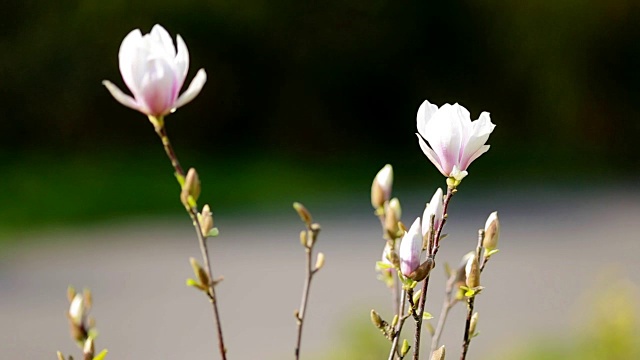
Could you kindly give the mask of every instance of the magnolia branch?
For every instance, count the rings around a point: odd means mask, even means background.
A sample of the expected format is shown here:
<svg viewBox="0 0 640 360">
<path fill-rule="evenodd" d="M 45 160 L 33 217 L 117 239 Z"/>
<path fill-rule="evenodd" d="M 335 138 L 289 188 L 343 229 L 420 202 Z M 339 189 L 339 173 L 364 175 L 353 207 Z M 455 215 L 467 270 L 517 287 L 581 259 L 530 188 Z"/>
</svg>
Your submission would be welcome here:
<svg viewBox="0 0 640 360">
<path fill-rule="evenodd" d="M 421 337 L 422 325 L 425 303 L 426 303 L 427 293 L 430 277 L 430 275 L 424 279 L 423 283 L 422 292 L 419 301 L 417 315 L 416 327 L 414 337 L 414 345 L 413 360 L 419 360 L 420 343 Z M 427 256 L 431 258 L 435 262 L 435 257 L 439 248 L 439 243 L 443 229 L 448 217 L 448 206 L 452 197 L 456 192 L 456 190 L 448 187 L 446 196 L 443 202 L 443 217 L 442 221 L 433 235 L 429 242 L 432 246 L 428 251 Z"/>
<path fill-rule="evenodd" d="M 202 232 L 201 227 L 196 208 L 191 207 L 187 209 L 190 216 L 197 235 L 200 249 L 208 279 L 208 284 L 207 294 L 211 303 L 217 332 L 219 347 L 219 351 L 223 360 L 226 360 L 226 352 L 217 301 L 211 267 L 206 239 Z M 150 118 L 152 123 L 163 144 L 166 153 L 177 175 L 183 178 L 186 176 L 183 169 L 180 164 L 171 144 L 164 126 L 162 118 Z"/>
<path fill-rule="evenodd" d="M 297 325 L 297 337 L 295 351 L 295 359 L 298 360 L 300 356 L 301 343 L 304 320 L 306 314 L 311 282 L 315 274 L 321 269 L 324 264 L 324 254 L 318 253 L 317 259 L 314 267 L 313 264 L 313 248 L 315 244 L 321 228 L 318 224 L 311 222 L 311 216 L 304 206 L 295 202 L 294 207 L 298 212 L 308 229 L 301 233 L 301 244 L 305 247 L 306 257 L 306 275 L 303 290 L 300 308 L 295 313 Z"/>
</svg>

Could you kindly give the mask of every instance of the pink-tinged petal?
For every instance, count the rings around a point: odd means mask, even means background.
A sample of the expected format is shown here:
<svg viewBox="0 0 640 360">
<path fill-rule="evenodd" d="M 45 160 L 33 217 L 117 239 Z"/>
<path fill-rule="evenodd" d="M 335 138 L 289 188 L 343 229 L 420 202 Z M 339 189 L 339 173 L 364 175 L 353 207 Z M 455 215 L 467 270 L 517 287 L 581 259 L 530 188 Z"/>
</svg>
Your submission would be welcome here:
<svg viewBox="0 0 640 360">
<path fill-rule="evenodd" d="M 154 39 L 156 43 L 161 44 L 163 48 L 167 55 L 173 58 L 176 56 L 176 50 L 172 40 L 168 32 L 161 25 L 157 24 L 153 26 L 153 27 L 149 35 Z"/>
<path fill-rule="evenodd" d="M 121 44 L 118 57 L 119 59 L 119 67 L 121 75 L 127 87 L 131 90 L 135 83 L 133 72 L 133 66 L 137 60 L 139 52 L 138 50 L 142 40 L 142 35 L 140 29 L 135 29 L 128 34 L 124 39 Z"/>
<path fill-rule="evenodd" d="M 488 112 L 483 112 L 480 116 L 478 120 L 474 121 L 471 128 L 470 135 L 467 141 L 460 163 L 463 170 L 471 163 L 470 159 L 486 142 L 495 127 L 491 122 Z"/>
<path fill-rule="evenodd" d="M 438 109 L 436 105 L 430 103 L 426 99 L 419 108 L 417 115 L 417 127 L 418 133 L 425 137 L 427 124 Z"/>
<path fill-rule="evenodd" d="M 433 150 L 438 156 L 439 161 L 444 173 L 449 174 L 452 169 L 458 162 L 461 140 L 461 127 L 457 112 L 451 105 L 445 104 L 433 115 L 432 119 L 427 125 L 425 138 Z"/>
<path fill-rule="evenodd" d="M 422 240 L 420 218 L 417 218 L 412 225 L 408 232 L 404 234 L 400 244 L 399 255 L 401 272 L 406 276 L 412 273 L 420 264 L 420 260 L 422 248 Z"/>
<path fill-rule="evenodd" d="M 489 150 L 490 146 L 491 145 L 484 145 L 473 154 L 470 157 L 466 163 L 460 165 L 464 165 L 464 167 L 460 167 L 461 170 L 466 170 L 471 163 L 480 156 Z"/>
<path fill-rule="evenodd" d="M 180 35 L 177 35 L 177 54 L 175 58 L 175 63 L 176 71 L 179 76 L 180 82 L 180 89 L 182 86 L 186 78 L 188 72 L 189 64 L 189 54 L 188 49 L 185 43 Z"/>
<path fill-rule="evenodd" d="M 436 167 L 443 175 L 448 176 L 448 174 L 444 172 L 444 171 L 441 166 L 439 161 L 438 156 L 426 143 L 419 134 L 416 134 L 419 140 L 419 145 L 423 152 L 426 156 Z"/>
<path fill-rule="evenodd" d="M 188 103 L 194 99 L 200 92 L 205 83 L 206 83 L 207 77 L 206 73 L 204 69 L 200 69 L 185 92 L 178 98 L 172 110 L 172 113 L 176 109 Z"/>
<path fill-rule="evenodd" d="M 140 94 L 135 94 L 138 102 L 143 104 L 149 112 L 149 115 L 160 116 L 168 114 L 174 106 L 175 99 L 174 95 L 175 91 L 173 90 L 176 82 L 175 75 L 170 65 L 164 59 L 148 60 L 144 76 L 140 85 Z"/>
<path fill-rule="evenodd" d="M 118 87 L 109 81 L 105 79 L 102 83 L 116 100 L 123 105 L 128 107 L 132 109 L 140 111 L 140 108 L 136 102 L 135 99 L 121 91 Z"/>
</svg>

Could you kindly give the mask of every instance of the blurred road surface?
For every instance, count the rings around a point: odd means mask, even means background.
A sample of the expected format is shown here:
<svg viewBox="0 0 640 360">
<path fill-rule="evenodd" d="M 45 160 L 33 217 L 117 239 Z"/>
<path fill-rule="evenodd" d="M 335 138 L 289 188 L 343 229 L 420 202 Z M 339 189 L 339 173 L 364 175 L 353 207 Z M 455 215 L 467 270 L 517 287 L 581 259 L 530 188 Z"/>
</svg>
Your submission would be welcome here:
<svg viewBox="0 0 640 360">
<path fill-rule="evenodd" d="M 218 359 L 210 306 L 203 296 L 183 283 L 192 274 L 187 258 L 199 256 L 197 243 L 187 218 L 112 224 L 57 231 L 46 234 L 24 233 L 24 245 L 9 246 L 0 256 L 0 359 L 55 359 L 55 351 L 79 354 L 69 337 L 65 314 L 67 305 L 66 286 L 89 287 L 94 291 L 94 312 L 100 334 L 96 345 L 109 348 L 109 359 Z M 480 335 L 471 344 L 470 359 L 490 358 L 496 342 L 509 345 L 524 342 L 538 334 L 562 333 L 573 330 L 584 298 L 601 276 L 624 277 L 640 285 L 638 258 L 640 247 L 640 195 L 637 191 L 593 189 L 585 192 L 550 191 L 504 192 L 490 198 L 476 197 L 464 199 L 462 192 L 453 199 L 446 231 L 448 235 L 438 255 L 438 268 L 433 276 L 427 310 L 439 314 L 444 280 L 440 269 L 444 260 L 456 265 L 462 255 L 474 247 L 477 230 L 492 210 L 499 210 L 502 229 L 498 255 L 490 261 L 482 280 L 486 290 L 475 303 L 481 316 Z M 293 210 L 288 216 L 215 217 L 222 236 L 211 241 L 214 272 L 226 278 L 218 287 L 224 332 L 231 359 L 292 359 L 295 334 L 294 310 L 299 304 L 303 275 L 304 253 L 297 238 L 302 226 Z M 378 223 L 365 203 L 341 209 L 338 213 L 323 213 L 314 215 L 323 228 L 317 248 L 327 256 L 325 267 L 314 280 L 302 348 L 303 354 L 318 354 L 341 339 L 346 320 L 359 316 L 367 323 L 370 309 L 376 307 L 389 319 L 388 291 L 376 278 L 374 264 L 381 256 L 382 244 Z M 451 348 L 459 349 L 463 317 L 462 307 L 455 308 L 442 340 Z M 421 213 L 421 199 L 428 200 L 432 195 L 424 193 L 403 207 L 406 224 Z M 36 235 L 37 243 L 26 241 Z"/>
</svg>

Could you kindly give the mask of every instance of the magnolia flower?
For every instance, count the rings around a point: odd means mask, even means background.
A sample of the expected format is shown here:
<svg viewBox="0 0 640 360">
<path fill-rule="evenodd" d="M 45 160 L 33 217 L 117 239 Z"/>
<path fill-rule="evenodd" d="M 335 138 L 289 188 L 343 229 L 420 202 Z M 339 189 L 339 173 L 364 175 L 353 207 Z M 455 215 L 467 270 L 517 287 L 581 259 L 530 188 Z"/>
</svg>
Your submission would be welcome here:
<svg viewBox="0 0 640 360">
<path fill-rule="evenodd" d="M 424 237 L 429 230 L 431 218 L 431 216 L 434 216 L 434 220 L 433 229 L 434 231 L 438 229 L 443 220 L 444 214 L 443 197 L 443 193 L 442 189 L 438 188 L 434 194 L 430 202 L 426 206 L 423 214 L 422 221 L 422 233 Z"/>
<path fill-rule="evenodd" d="M 479 118 L 472 122 L 470 118 L 470 113 L 462 106 L 457 103 L 453 105 L 446 104 L 439 108 L 425 100 L 417 112 L 417 124 L 419 144 L 424 153 L 443 175 L 461 180 L 468 174 L 466 170 L 473 161 L 488 150 L 490 146 L 485 144 L 495 125 L 491 123 L 489 112 L 482 112 Z"/>
<path fill-rule="evenodd" d="M 161 117 L 170 113 L 194 99 L 200 92 L 206 80 L 206 73 L 204 69 L 200 69 L 187 89 L 182 95 L 178 96 L 185 81 L 189 66 L 189 55 L 186 45 L 181 37 L 177 34 L 177 52 L 172 39 L 166 30 L 160 25 L 155 25 L 149 34 L 142 35 L 139 29 L 131 31 L 123 40 L 119 52 L 119 66 L 122 77 L 126 85 L 132 93 L 133 97 L 124 93 L 110 81 L 104 80 L 103 83 L 117 101 L 128 107 L 150 116 Z"/>
<path fill-rule="evenodd" d="M 400 269 L 403 275 L 408 276 L 416 270 L 420 265 L 420 259 L 422 248 L 422 243 L 423 243 L 420 218 L 417 218 L 409 229 L 409 231 L 405 233 L 401 241 L 399 252 L 400 262 Z"/>
</svg>

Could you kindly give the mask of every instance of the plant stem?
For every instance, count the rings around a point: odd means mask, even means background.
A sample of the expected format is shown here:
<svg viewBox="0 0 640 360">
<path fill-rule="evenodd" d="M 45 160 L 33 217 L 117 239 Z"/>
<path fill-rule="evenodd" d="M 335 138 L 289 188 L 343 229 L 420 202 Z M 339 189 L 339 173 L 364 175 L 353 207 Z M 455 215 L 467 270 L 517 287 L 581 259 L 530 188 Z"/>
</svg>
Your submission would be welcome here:
<svg viewBox="0 0 640 360">
<path fill-rule="evenodd" d="M 475 297 L 476 293 L 468 299 L 467 304 L 467 315 L 465 323 L 465 330 L 463 340 L 462 350 L 460 360 L 465 360 L 471 340 L 471 336 L 474 334 L 470 334 L 470 329 L 471 321 L 473 314 Z M 484 234 L 484 230 L 480 229 L 478 232 L 478 242 L 475 256 L 479 260 L 482 252 L 482 245 Z"/>
<path fill-rule="evenodd" d="M 424 309 L 426 301 L 430 275 L 429 275 L 424 279 L 422 291 L 419 301 L 418 310 L 418 319 L 416 322 L 416 327 L 414 337 L 413 351 L 414 350 L 413 360 L 419 360 L 420 342 Z M 446 196 L 443 201 L 443 218 L 437 230 L 429 243 L 434 245 L 427 251 L 429 256 L 433 259 L 435 265 L 435 257 L 439 248 L 439 241 L 445 224 L 447 220 L 447 212 L 449 203 L 456 190 L 448 187 Z"/>
<path fill-rule="evenodd" d="M 405 321 L 410 315 L 404 315 L 405 309 L 406 304 L 405 297 L 407 297 L 407 291 L 403 289 L 401 293 L 400 309 L 398 313 L 399 321 L 395 331 L 391 349 L 389 355 L 388 360 L 393 360 L 396 354 L 400 336 L 401 331 Z"/>
<path fill-rule="evenodd" d="M 217 301 L 208 251 L 206 240 L 202 232 L 197 215 L 197 209 L 191 208 L 188 212 L 192 220 L 197 236 L 205 270 L 210 280 L 208 287 L 208 296 L 212 307 L 217 333 L 219 346 L 219 350 L 222 360 L 226 360 L 226 349 L 224 342 L 219 311 L 217 305 Z M 152 121 L 157 134 L 160 138 L 166 153 L 176 173 L 184 178 L 185 172 L 181 166 L 169 139 L 165 128 L 162 119 L 156 119 L 157 122 Z"/>
<path fill-rule="evenodd" d="M 451 292 L 448 292 L 445 298 L 435 331 L 434 330 L 434 335 L 432 339 L 431 348 L 431 354 L 438 348 L 440 338 L 444 328 L 448 314 L 452 307 L 456 304 L 456 300 L 452 301 L 451 298 Z"/>
<path fill-rule="evenodd" d="M 313 251 L 313 246 L 319 230 L 320 228 L 314 229 L 308 225 L 308 236 L 312 237 L 311 245 L 305 247 L 306 255 L 306 275 L 301 302 L 300 309 L 296 315 L 298 328 L 295 352 L 295 359 L 298 360 L 300 356 L 300 352 L 303 326 L 310 291 L 310 287 L 313 277 L 319 269 L 312 269 Z"/>
<path fill-rule="evenodd" d="M 471 334 L 469 333 L 471 321 L 472 316 L 474 307 L 474 301 L 475 297 L 469 298 L 467 303 L 468 305 L 467 318 L 466 316 L 465 327 L 464 338 L 460 360 L 465 360 L 467 354 L 471 339 Z"/>
</svg>

